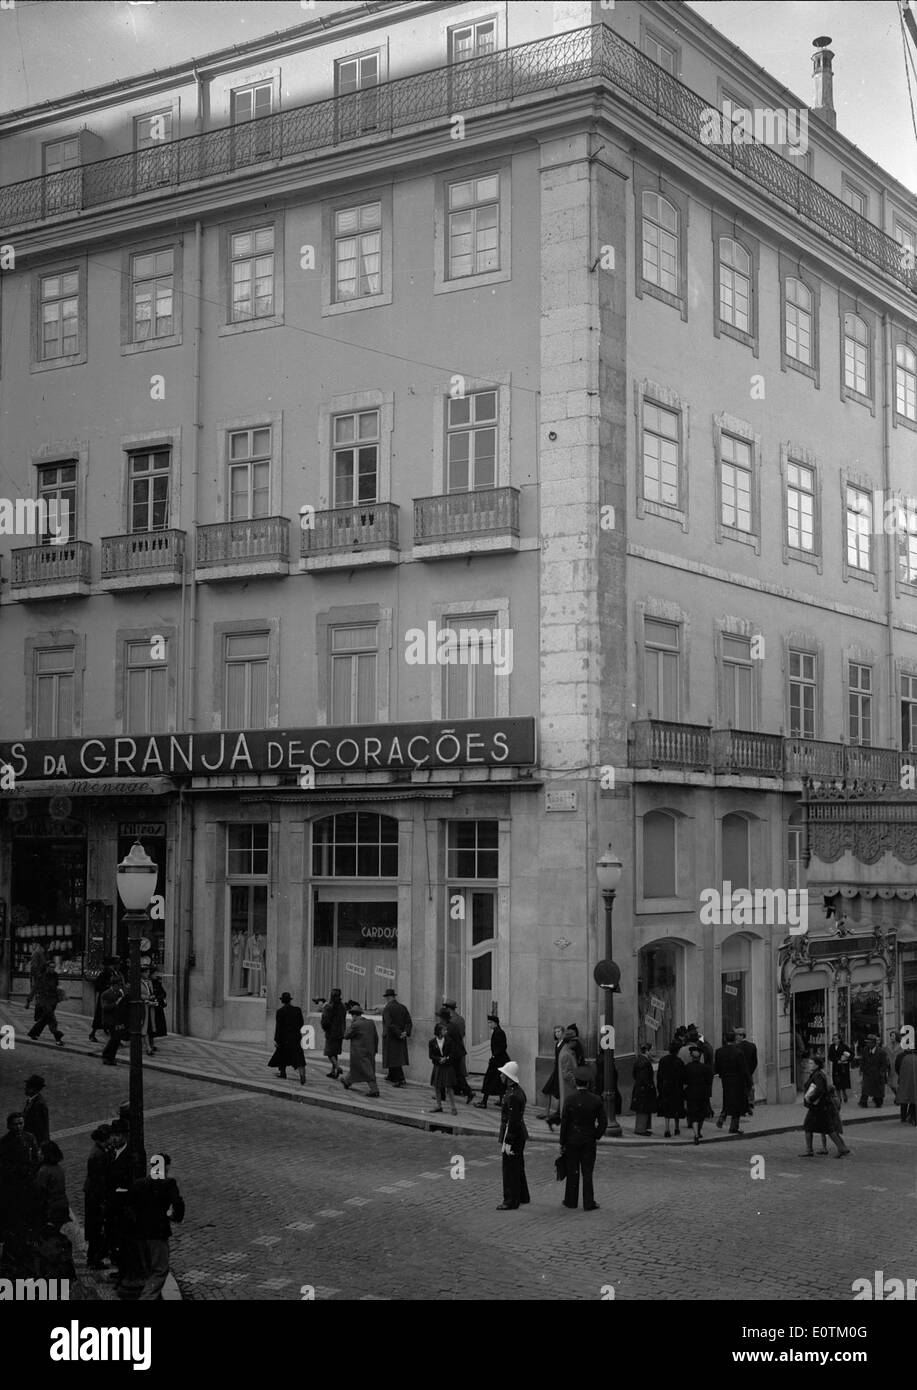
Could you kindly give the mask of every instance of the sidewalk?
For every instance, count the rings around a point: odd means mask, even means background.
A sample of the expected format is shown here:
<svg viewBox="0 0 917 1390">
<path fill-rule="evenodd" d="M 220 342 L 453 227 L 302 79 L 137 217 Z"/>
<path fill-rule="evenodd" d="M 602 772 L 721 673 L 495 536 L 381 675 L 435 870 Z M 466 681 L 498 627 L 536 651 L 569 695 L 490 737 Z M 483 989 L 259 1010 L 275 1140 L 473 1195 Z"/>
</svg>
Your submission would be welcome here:
<svg viewBox="0 0 917 1390">
<path fill-rule="evenodd" d="M 499 1112 L 492 1099 L 484 1112 L 459 1099 L 457 1116 L 434 1113 L 430 1086 L 410 1081 L 404 1090 L 386 1084 L 381 1067 L 377 1066 L 381 1097 L 371 1099 L 364 1090 L 348 1089 L 328 1078 L 328 1060 L 319 1052 L 307 1053 L 307 1085 L 302 1086 L 294 1072 L 283 1082 L 268 1068 L 269 1046 L 240 1042 L 217 1042 L 172 1035 L 157 1041 L 157 1054 L 143 1057 L 144 1069 L 275 1096 L 297 1102 L 446 1134 L 498 1138 Z M 743 1137 L 750 1139 L 801 1129 L 804 1113 L 800 1099 L 793 1105 L 756 1105 L 755 1114 L 742 1120 Z M 60 1053 L 54 1041 L 30 1040 L 25 1034 L 32 1025 L 32 1011 L 9 1001 L 0 1001 L 0 1024 L 14 1024 L 16 1049 L 29 1049 L 28 1069 L 38 1066 L 37 1055 L 41 1050 Z M 664 1122 L 654 1117 L 654 1137 L 634 1138 L 632 1114 L 619 1115 L 623 1138 L 602 1140 L 601 1148 L 673 1148 L 692 1143 L 691 1135 L 683 1129 L 680 1139 L 663 1140 Z M 65 1038 L 65 1053 L 93 1058 L 100 1067 L 102 1043 L 89 1043 L 90 1016 L 57 1010 Z M 891 1103 L 880 1109 L 861 1110 L 853 1100 L 843 1108 L 844 1126 L 880 1119 L 897 1119 L 898 1111 Z M 543 1107 L 530 1102 L 527 1112 L 530 1143 L 558 1145 L 558 1134 L 535 1116 Z M 742 1141 L 708 1122 L 703 1143 L 734 1143 Z M 128 1048 L 121 1047 L 117 1064 L 127 1070 Z M 479 1092 L 480 1078 L 471 1076 L 471 1084 Z M 414 1045 L 414 1056 L 418 1056 L 419 1043 Z"/>
</svg>

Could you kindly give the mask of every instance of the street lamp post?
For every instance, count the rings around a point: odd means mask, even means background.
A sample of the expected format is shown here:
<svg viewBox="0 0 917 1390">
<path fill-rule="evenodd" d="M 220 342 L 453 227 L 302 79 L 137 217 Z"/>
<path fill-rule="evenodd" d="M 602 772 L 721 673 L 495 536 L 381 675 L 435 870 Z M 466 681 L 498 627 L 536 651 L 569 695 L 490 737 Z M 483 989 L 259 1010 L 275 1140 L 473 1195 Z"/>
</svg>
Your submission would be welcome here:
<svg viewBox="0 0 917 1390">
<path fill-rule="evenodd" d="M 137 1180 L 146 1176 L 146 1157 L 144 1143 L 142 1040 L 143 1009 L 140 984 L 140 952 L 141 938 L 148 920 L 147 908 L 155 889 L 158 875 L 157 865 L 146 854 L 139 841 L 135 841 L 130 852 L 117 867 L 117 889 L 124 908 L 129 937 L 130 989 L 129 1143 L 133 1178 Z"/>
<path fill-rule="evenodd" d="M 610 1026 L 610 1046 L 604 1050 L 603 1097 L 607 1120 L 606 1133 L 611 1137 L 621 1137 L 622 1131 L 616 1117 L 616 1080 L 614 1039 L 614 997 L 617 981 L 613 979 L 611 984 L 600 986 L 607 1011 L 606 1021 Z M 612 912 L 617 889 L 622 878 L 622 864 L 610 845 L 596 866 L 598 884 L 603 896 L 605 912 L 605 960 L 612 963 Z"/>
</svg>

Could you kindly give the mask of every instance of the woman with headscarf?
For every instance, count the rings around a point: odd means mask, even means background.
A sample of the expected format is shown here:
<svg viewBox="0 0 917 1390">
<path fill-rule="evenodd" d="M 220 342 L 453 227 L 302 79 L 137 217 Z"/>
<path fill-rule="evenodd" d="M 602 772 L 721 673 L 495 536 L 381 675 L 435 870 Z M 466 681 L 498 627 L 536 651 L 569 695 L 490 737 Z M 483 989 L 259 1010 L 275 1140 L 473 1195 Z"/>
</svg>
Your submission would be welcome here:
<svg viewBox="0 0 917 1390">
<path fill-rule="evenodd" d="M 842 1101 L 846 1103 L 848 1099 L 847 1093 L 851 1089 L 850 1060 L 853 1054 L 851 1049 L 841 1038 L 840 1033 L 834 1033 L 828 1050 L 827 1057 L 832 1069 L 832 1084 L 840 1094 Z"/>
<path fill-rule="evenodd" d="M 650 1044 L 642 1044 L 634 1061 L 631 1111 L 636 1114 L 634 1135 L 651 1136 L 651 1118 L 657 1107 L 658 1102 L 652 1062 L 649 1056 Z"/>
<path fill-rule="evenodd" d="M 457 1115 L 454 1092 L 457 1079 L 454 1060 L 454 1040 L 448 1033 L 444 1022 L 441 1020 L 435 1025 L 433 1038 L 429 1040 L 428 1051 L 432 1066 L 431 1081 L 436 1103 L 433 1108 L 434 1112 L 443 1112 L 442 1100 L 448 1097 L 451 1115 Z"/>
<path fill-rule="evenodd" d="M 657 1071 L 658 1115 L 664 1119 L 665 1125 L 664 1137 L 671 1137 L 670 1120 L 674 1120 L 674 1133 L 677 1137 L 680 1133 L 679 1121 L 685 1116 L 683 1094 L 685 1065 L 679 1057 L 681 1045 L 680 1040 L 674 1038 L 666 1054 L 660 1060 Z"/>
<path fill-rule="evenodd" d="M 841 1123 L 839 1107 L 836 1096 L 830 1087 L 824 1072 L 824 1056 L 815 1056 L 806 1060 L 805 1067 L 803 1104 L 807 1110 L 803 1128 L 807 1151 L 801 1157 L 814 1157 L 813 1137 L 816 1133 L 822 1135 L 822 1151 L 827 1152 L 826 1136 L 831 1138 L 837 1150 L 836 1157 L 841 1158 L 849 1155 L 851 1151 L 846 1145 L 841 1135 Z"/>
<path fill-rule="evenodd" d="M 475 1108 L 487 1109 L 488 1096 L 502 1097 L 505 1085 L 498 1069 L 509 1061 L 507 1046 L 507 1035 L 501 1026 L 498 1014 L 487 1015 L 487 1020 L 491 1025 L 491 1036 L 490 1040 L 491 1054 L 483 1081 L 480 1101 L 474 1103 Z"/>
<path fill-rule="evenodd" d="M 503 1201 L 497 1210 L 514 1210 L 530 1201 L 524 1162 L 524 1149 L 528 1136 L 524 1120 L 527 1098 L 519 1083 L 519 1070 L 517 1062 L 509 1061 L 498 1070 L 506 1079 L 506 1088 L 501 1105 L 501 1123 L 499 1135 L 502 1157 Z"/>
<path fill-rule="evenodd" d="M 338 988 L 333 988 L 328 1001 L 324 1004 L 320 1021 L 325 1037 L 323 1054 L 330 1059 L 332 1070 L 328 1075 L 332 1080 L 344 1074 L 339 1062 L 346 1025 L 346 1011 L 342 1001 L 342 991 Z"/>
</svg>

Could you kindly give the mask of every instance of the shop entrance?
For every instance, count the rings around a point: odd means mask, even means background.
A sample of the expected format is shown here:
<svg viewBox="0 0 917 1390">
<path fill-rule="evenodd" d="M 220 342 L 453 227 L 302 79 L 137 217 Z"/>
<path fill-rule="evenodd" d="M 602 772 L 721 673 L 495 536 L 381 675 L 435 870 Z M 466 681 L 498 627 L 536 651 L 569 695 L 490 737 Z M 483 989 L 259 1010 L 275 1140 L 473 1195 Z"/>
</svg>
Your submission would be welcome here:
<svg viewBox="0 0 917 1390">
<path fill-rule="evenodd" d="M 466 1023 L 465 1045 L 470 1069 L 480 1070 L 490 1058 L 490 1028 L 486 1018 L 494 1003 L 497 972 L 497 896 L 494 890 L 451 887 L 447 891 L 447 926 L 442 998 L 456 1000 Z"/>
<path fill-rule="evenodd" d="M 825 1055 L 828 1041 L 826 1014 L 826 991 L 823 987 L 796 992 L 792 995 L 793 1015 L 792 1021 L 794 1042 L 794 1080 L 797 1091 L 802 1091 L 804 1082 L 804 1062 L 814 1055 Z"/>
</svg>

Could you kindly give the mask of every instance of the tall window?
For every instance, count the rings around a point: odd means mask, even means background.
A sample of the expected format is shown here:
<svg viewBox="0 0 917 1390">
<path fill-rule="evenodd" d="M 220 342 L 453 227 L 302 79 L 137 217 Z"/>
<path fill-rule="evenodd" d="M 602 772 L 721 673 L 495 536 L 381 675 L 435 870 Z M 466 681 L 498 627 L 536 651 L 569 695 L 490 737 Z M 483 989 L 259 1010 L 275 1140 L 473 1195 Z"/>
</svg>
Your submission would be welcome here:
<svg viewBox="0 0 917 1390">
<path fill-rule="evenodd" d="M 480 391 L 456 398 L 449 398 L 447 409 L 446 466 L 446 487 L 448 493 L 470 491 L 494 487 L 496 479 L 497 421 L 497 391 Z"/>
<path fill-rule="evenodd" d="M 75 199 L 79 191 L 79 175 L 67 173 L 80 165 L 80 144 L 78 135 L 46 144 L 43 151 L 43 158 L 45 214 L 49 215 L 78 204 Z"/>
<path fill-rule="evenodd" d="M 230 730 L 257 729 L 268 727 L 268 686 L 270 634 L 265 632 L 224 635 L 224 690 L 223 727 Z"/>
<path fill-rule="evenodd" d="M 172 111 L 165 111 L 137 118 L 134 127 L 135 166 L 138 189 L 154 187 L 171 181 L 173 170 L 173 151 L 169 146 L 172 139 Z"/>
<path fill-rule="evenodd" d="M 848 668 L 848 695 L 849 737 L 852 745 L 872 746 L 872 668 L 866 665 L 850 662 Z"/>
<path fill-rule="evenodd" d="M 750 731 L 754 726 L 753 693 L 753 667 L 751 653 L 751 642 L 749 638 L 723 635 L 722 640 L 722 658 L 724 703 L 723 714 L 728 727 Z"/>
<path fill-rule="evenodd" d="M 378 496 L 378 470 L 379 462 L 380 414 L 377 409 L 334 417 L 333 438 L 334 507 L 344 507 L 377 501 Z"/>
<path fill-rule="evenodd" d="M 795 278 L 788 278 L 785 287 L 785 348 L 787 356 L 808 366 L 812 366 L 812 294 L 802 281 Z"/>
<path fill-rule="evenodd" d="M 901 261 L 903 268 L 913 271 L 917 262 L 917 234 L 912 228 L 906 227 L 896 221 L 894 227 L 894 236 L 901 249 Z"/>
<path fill-rule="evenodd" d="M 751 443 L 723 433 L 721 437 L 720 453 L 721 487 L 721 511 L 722 523 L 735 529 L 750 533 L 753 529 L 752 499 L 753 459 Z"/>
<path fill-rule="evenodd" d="M 132 342 L 140 342 L 170 336 L 173 331 L 174 251 L 170 248 L 131 256 Z"/>
<path fill-rule="evenodd" d="M 645 704 L 650 716 L 662 720 L 677 721 L 679 717 L 679 687 L 680 629 L 677 624 L 644 617 L 644 684 Z"/>
<path fill-rule="evenodd" d="M 791 815 L 787 831 L 787 888 L 793 890 L 800 890 L 806 888 L 806 874 L 804 858 L 804 829 L 801 818 L 801 813 L 797 811 Z"/>
<path fill-rule="evenodd" d="M 147 641 L 127 641 L 125 667 L 124 730 L 125 734 L 154 734 L 165 731 L 167 720 L 168 663 L 163 660 L 154 660 L 151 655 L 151 642 Z"/>
<path fill-rule="evenodd" d="M 789 650 L 789 687 L 790 737 L 815 738 L 816 680 L 816 656 L 812 653 Z"/>
<path fill-rule="evenodd" d="M 376 201 L 349 208 L 336 210 L 334 214 L 334 298 L 336 302 L 379 295 L 382 291 L 381 255 L 382 251 L 382 215 L 381 202 Z"/>
<path fill-rule="evenodd" d="M 719 241 L 719 300 L 721 321 L 747 333 L 751 333 L 751 259 L 747 251 L 732 238 L 722 237 Z"/>
<path fill-rule="evenodd" d="M 648 400 L 643 402 L 643 495 L 645 499 L 673 506 L 679 506 L 679 415 L 675 412 L 658 406 Z"/>
<path fill-rule="evenodd" d="M 499 249 L 500 179 L 498 172 L 447 184 L 448 216 L 448 279 L 456 279 L 500 269 Z"/>
<path fill-rule="evenodd" d="M 274 255 L 275 233 L 273 225 L 258 229 L 235 234 L 231 238 L 231 321 L 235 323 L 274 316 Z"/>
<path fill-rule="evenodd" d="M 798 463 L 787 463 L 787 543 L 790 548 L 814 554 L 815 546 L 815 493 L 816 481 L 814 469 Z"/>
<path fill-rule="evenodd" d="M 266 82 L 238 89 L 231 93 L 231 117 L 233 128 L 233 149 L 235 160 L 240 164 L 271 156 L 273 122 L 259 120 L 272 114 L 273 99 L 272 82 Z"/>
<path fill-rule="evenodd" d="M 369 724 L 375 722 L 377 715 L 377 662 L 378 632 L 375 623 L 359 626 L 335 626 L 330 628 L 331 696 L 331 725 Z"/>
<path fill-rule="evenodd" d="M 79 307 L 80 273 L 77 269 L 65 273 L 43 276 L 40 282 L 41 341 L 41 360 L 46 361 L 77 354 L 80 350 L 79 333 Z"/>
<path fill-rule="evenodd" d="M 168 528 L 171 461 L 170 451 L 166 449 L 131 453 L 129 457 L 130 529 L 133 534 L 162 530 Z"/>
<path fill-rule="evenodd" d="M 643 898 L 673 898 L 677 895 L 676 820 L 671 814 L 661 811 L 652 811 L 643 817 Z"/>
<path fill-rule="evenodd" d="M 349 812 L 326 817 L 314 823 L 312 829 L 312 877 L 398 877 L 398 822 L 394 818 L 367 812 Z"/>
<path fill-rule="evenodd" d="M 266 995 L 268 877 L 269 873 L 269 826 L 265 823 L 228 826 L 226 842 L 226 878 L 229 885 L 229 979 L 227 992 L 228 996 L 261 998 Z"/>
<path fill-rule="evenodd" d="M 901 742 L 902 750 L 910 752 L 917 752 L 917 676 L 911 675 L 901 675 Z"/>
<path fill-rule="evenodd" d="M 866 216 L 867 210 L 867 202 L 866 195 L 848 185 L 844 186 L 843 197 L 845 202 L 853 211 L 863 216 Z"/>
<path fill-rule="evenodd" d="M 869 365 L 869 341 L 867 324 L 863 319 L 848 311 L 844 316 L 844 381 L 847 388 L 862 395 L 868 395 Z"/>
<path fill-rule="evenodd" d="M 56 511 L 62 536 L 66 522 L 66 537 L 73 540 L 77 534 L 76 490 L 77 482 L 77 467 L 74 462 L 57 463 L 38 467 L 38 498 L 49 506 L 48 520 L 50 526 L 42 533 L 41 544 L 49 544 L 55 537 L 55 530 L 50 523 Z"/>
<path fill-rule="evenodd" d="M 723 880 L 731 883 L 734 889 L 750 887 L 749 844 L 749 821 L 743 816 L 728 813 L 722 820 L 722 850 Z"/>
<path fill-rule="evenodd" d="M 498 820 L 464 820 L 447 822 L 447 877 L 457 879 L 496 879 L 498 875 Z"/>
<path fill-rule="evenodd" d="M 867 571 L 871 569 L 872 499 L 868 491 L 847 485 L 846 490 L 846 535 L 847 563 L 849 567 Z"/>
<path fill-rule="evenodd" d="M 912 499 L 908 499 L 898 507 L 896 515 L 896 525 L 898 545 L 899 578 L 902 583 L 917 585 L 917 510 Z"/>
<path fill-rule="evenodd" d="M 896 409 L 898 414 L 909 420 L 917 422 L 917 353 L 905 344 L 898 344 L 896 348 Z"/>
<path fill-rule="evenodd" d="M 46 177 L 55 175 L 79 165 L 80 151 L 78 135 L 49 143 L 44 146 L 44 173 Z"/>
<path fill-rule="evenodd" d="M 272 431 L 269 427 L 230 432 L 229 438 L 230 520 L 243 520 L 269 515 Z"/>
<path fill-rule="evenodd" d="M 660 195 L 649 190 L 642 193 L 642 278 L 673 294 L 678 294 L 678 215 L 675 207 Z"/>
<path fill-rule="evenodd" d="M 71 647 L 37 649 L 34 654 L 34 737 L 39 738 L 66 738 L 74 735 L 75 649 Z"/>
<path fill-rule="evenodd" d="M 350 58 L 338 60 L 335 66 L 335 96 L 349 99 L 336 104 L 336 117 L 339 138 L 348 138 L 361 132 L 377 128 L 379 119 L 379 95 L 376 89 L 380 81 L 380 56 L 378 52 L 372 52 Z"/>
<path fill-rule="evenodd" d="M 675 75 L 676 57 L 674 50 L 647 32 L 643 37 L 642 45 L 644 53 L 652 60 L 671 74 Z"/>
<path fill-rule="evenodd" d="M 443 694 L 442 703 L 444 719 L 491 718 L 496 715 L 496 701 L 494 655 L 494 630 L 496 619 L 491 615 L 476 615 L 468 618 L 451 618 L 444 621 L 443 628 L 456 635 L 455 659 L 443 667 Z"/>
</svg>

